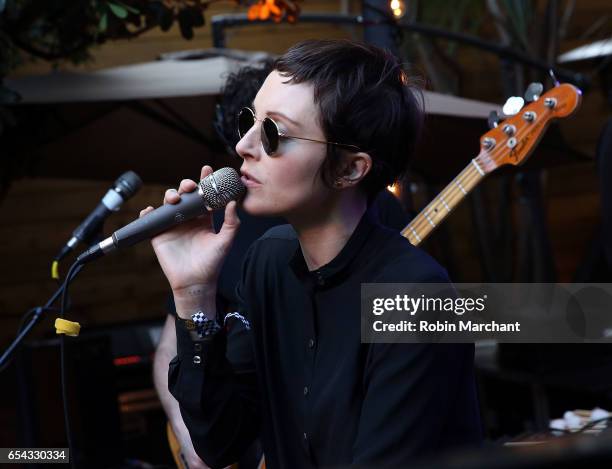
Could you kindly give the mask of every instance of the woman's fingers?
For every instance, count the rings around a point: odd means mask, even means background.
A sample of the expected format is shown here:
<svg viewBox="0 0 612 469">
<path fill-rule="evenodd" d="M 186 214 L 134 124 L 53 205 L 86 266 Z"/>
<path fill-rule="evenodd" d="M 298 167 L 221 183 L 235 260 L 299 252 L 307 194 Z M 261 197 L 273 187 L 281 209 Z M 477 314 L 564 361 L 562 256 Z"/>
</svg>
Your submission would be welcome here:
<svg viewBox="0 0 612 469">
<path fill-rule="evenodd" d="M 180 195 L 186 193 L 192 192 L 196 189 L 197 185 L 195 181 L 188 179 L 183 179 L 180 183 L 178 190 L 172 188 L 165 191 L 163 200 L 163 204 L 169 203 L 174 205 L 180 201 Z M 210 166 L 207 165 L 202 167 L 201 174 L 201 180 L 207 176 L 213 172 Z"/>
<path fill-rule="evenodd" d="M 140 218 L 150 212 L 154 210 L 155 209 L 151 206 L 149 206 L 144 209 L 140 211 L 139 215 L 139 219 Z"/>
<path fill-rule="evenodd" d="M 165 191 L 163 200 L 163 204 L 169 203 L 172 204 L 178 203 L 180 201 L 180 197 L 177 191 L 177 190 L 172 188 Z"/>
<path fill-rule="evenodd" d="M 240 225 L 240 221 L 237 214 L 236 207 L 237 206 L 235 201 L 231 201 L 225 208 L 225 212 L 224 221 L 222 226 L 220 232 L 229 237 L 230 240 L 232 240 L 236 233 Z"/>
<path fill-rule="evenodd" d="M 188 193 L 193 191 L 197 186 L 196 182 L 192 180 L 188 179 L 183 179 L 179 185 L 178 194 Z"/>
<path fill-rule="evenodd" d="M 212 166 L 206 165 L 202 167 L 201 172 L 200 179 L 204 179 L 207 176 L 213 172 Z"/>
</svg>

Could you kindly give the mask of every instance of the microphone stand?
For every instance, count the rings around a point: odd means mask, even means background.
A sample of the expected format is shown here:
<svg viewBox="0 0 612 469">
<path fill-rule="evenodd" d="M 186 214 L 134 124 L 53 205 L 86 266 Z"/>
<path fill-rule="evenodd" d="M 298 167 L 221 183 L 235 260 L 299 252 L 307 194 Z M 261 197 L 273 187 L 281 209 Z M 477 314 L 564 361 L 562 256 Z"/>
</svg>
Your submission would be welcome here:
<svg viewBox="0 0 612 469">
<path fill-rule="evenodd" d="M 34 311 L 33 315 L 28 323 L 20 329 L 18 335 L 5 351 L 0 358 L 0 371 L 2 371 L 7 364 L 12 354 L 23 341 L 39 320 L 41 319 L 44 312 L 52 309 L 51 307 L 60 297 L 64 289 L 64 284 L 62 284 L 51 297 L 43 307 L 37 307 L 32 311 Z M 71 277 L 74 278 L 80 271 L 83 267 L 83 265 L 79 265 L 75 270 Z"/>
<path fill-rule="evenodd" d="M 61 295 L 61 300 L 60 317 L 63 319 L 67 304 L 68 297 L 67 293 L 70 283 L 85 265 L 75 261 L 68 272 L 61 286 L 52 296 L 47 302 L 44 307 L 38 307 L 33 309 L 33 316 L 25 326 L 19 330 L 18 335 L 0 358 L 0 372 L 7 366 L 12 354 L 23 341 L 24 339 L 41 317 L 43 312 L 49 310 L 55 310 L 51 306 Z M 64 415 L 64 421 L 69 451 L 69 461 L 71 468 L 76 469 L 77 466 L 76 461 L 77 455 L 74 449 L 69 418 L 68 402 L 66 384 L 65 347 L 65 335 L 63 332 L 60 336 L 60 363 L 61 385 Z"/>
<path fill-rule="evenodd" d="M 59 288 L 51 297 L 43 307 L 38 306 L 29 311 L 33 311 L 33 315 L 25 326 L 21 326 L 17 336 L 5 351 L 0 358 L 0 372 L 2 372 L 9 362 L 12 355 L 24 340 L 25 338 L 39 321 L 42 317 L 43 313 L 47 311 L 52 310 L 51 306 L 60 298 L 65 286 L 63 281 Z M 86 241 L 87 245 L 93 246 L 103 238 L 103 226 L 98 231 L 92 234 Z M 83 265 L 79 265 L 75 270 L 70 281 L 76 277 L 83 267 Z"/>
<path fill-rule="evenodd" d="M 12 355 L 24 340 L 25 338 L 39 321 L 42 317 L 43 313 L 54 309 L 50 307 L 59 299 L 65 287 L 65 283 L 62 282 L 59 288 L 51 297 L 43 307 L 39 306 L 32 309 L 33 315 L 25 326 L 20 327 L 17 337 L 14 340 L 0 357 L 0 372 L 2 372 L 9 362 Z M 84 241 L 88 246 L 92 246 L 103 240 L 103 225 L 97 231 L 93 233 Z M 72 281 L 76 277 L 83 267 L 83 264 L 77 267 L 68 282 Z"/>
</svg>

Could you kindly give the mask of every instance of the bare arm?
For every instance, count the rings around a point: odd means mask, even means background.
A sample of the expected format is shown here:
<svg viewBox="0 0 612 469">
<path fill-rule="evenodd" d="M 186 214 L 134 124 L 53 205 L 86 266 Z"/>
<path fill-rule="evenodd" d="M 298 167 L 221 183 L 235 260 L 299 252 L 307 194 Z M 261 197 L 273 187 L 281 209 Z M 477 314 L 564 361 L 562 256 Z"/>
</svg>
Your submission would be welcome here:
<svg viewBox="0 0 612 469">
<path fill-rule="evenodd" d="M 177 353 L 175 326 L 175 320 L 172 316 L 168 315 L 163 328 L 159 344 L 156 350 L 153 366 L 153 374 L 154 384 L 163 408 L 178 439 L 181 449 L 190 469 L 209 468 L 198 456 L 195 451 L 189 434 L 180 412 L 178 403 L 168 390 L 168 364 Z"/>
</svg>

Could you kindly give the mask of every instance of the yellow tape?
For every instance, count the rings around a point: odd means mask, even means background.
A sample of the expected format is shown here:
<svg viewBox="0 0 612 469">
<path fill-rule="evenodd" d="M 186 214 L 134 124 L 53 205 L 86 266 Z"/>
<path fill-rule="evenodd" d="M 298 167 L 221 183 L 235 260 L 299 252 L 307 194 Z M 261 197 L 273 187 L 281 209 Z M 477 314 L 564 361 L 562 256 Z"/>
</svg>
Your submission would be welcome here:
<svg viewBox="0 0 612 469">
<path fill-rule="evenodd" d="M 79 335 L 81 325 L 79 323 L 59 318 L 56 318 L 55 323 L 56 334 L 64 334 L 75 337 Z"/>
<path fill-rule="evenodd" d="M 51 277 L 56 280 L 60 279 L 59 274 L 59 263 L 56 259 L 55 261 L 53 261 L 51 268 Z"/>
</svg>

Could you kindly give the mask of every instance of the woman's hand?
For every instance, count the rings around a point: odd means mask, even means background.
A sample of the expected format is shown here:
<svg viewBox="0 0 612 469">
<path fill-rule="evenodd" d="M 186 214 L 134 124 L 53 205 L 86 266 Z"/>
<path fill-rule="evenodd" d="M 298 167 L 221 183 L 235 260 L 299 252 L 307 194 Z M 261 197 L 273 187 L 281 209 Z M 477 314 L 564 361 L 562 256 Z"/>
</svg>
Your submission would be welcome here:
<svg viewBox="0 0 612 469">
<path fill-rule="evenodd" d="M 201 289 L 216 289 L 217 278 L 223 261 L 231 245 L 240 223 L 236 211 L 236 202 L 230 202 L 225 208 L 225 220 L 219 233 L 215 233 L 212 222 L 212 213 L 208 212 L 202 216 L 182 223 L 165 232 L 158 235 L 151 240 L 152 245 L 161 267 L 169 282 L 175 296 L 180 296 L 185 292 Z M 165 193 L 163 203 L 174 204 L 180 202 L 180 194 L 194 191 L 198 185 L 193 180 L 183 179 L 178 190 L 168 189 Z M 211 166 L 204 166 L 201 171 L 201 180 L 213 172 Z M 141 217 L 152 211 L 154 207 L 148 207 L 140 212 Z"/>
</svg>

